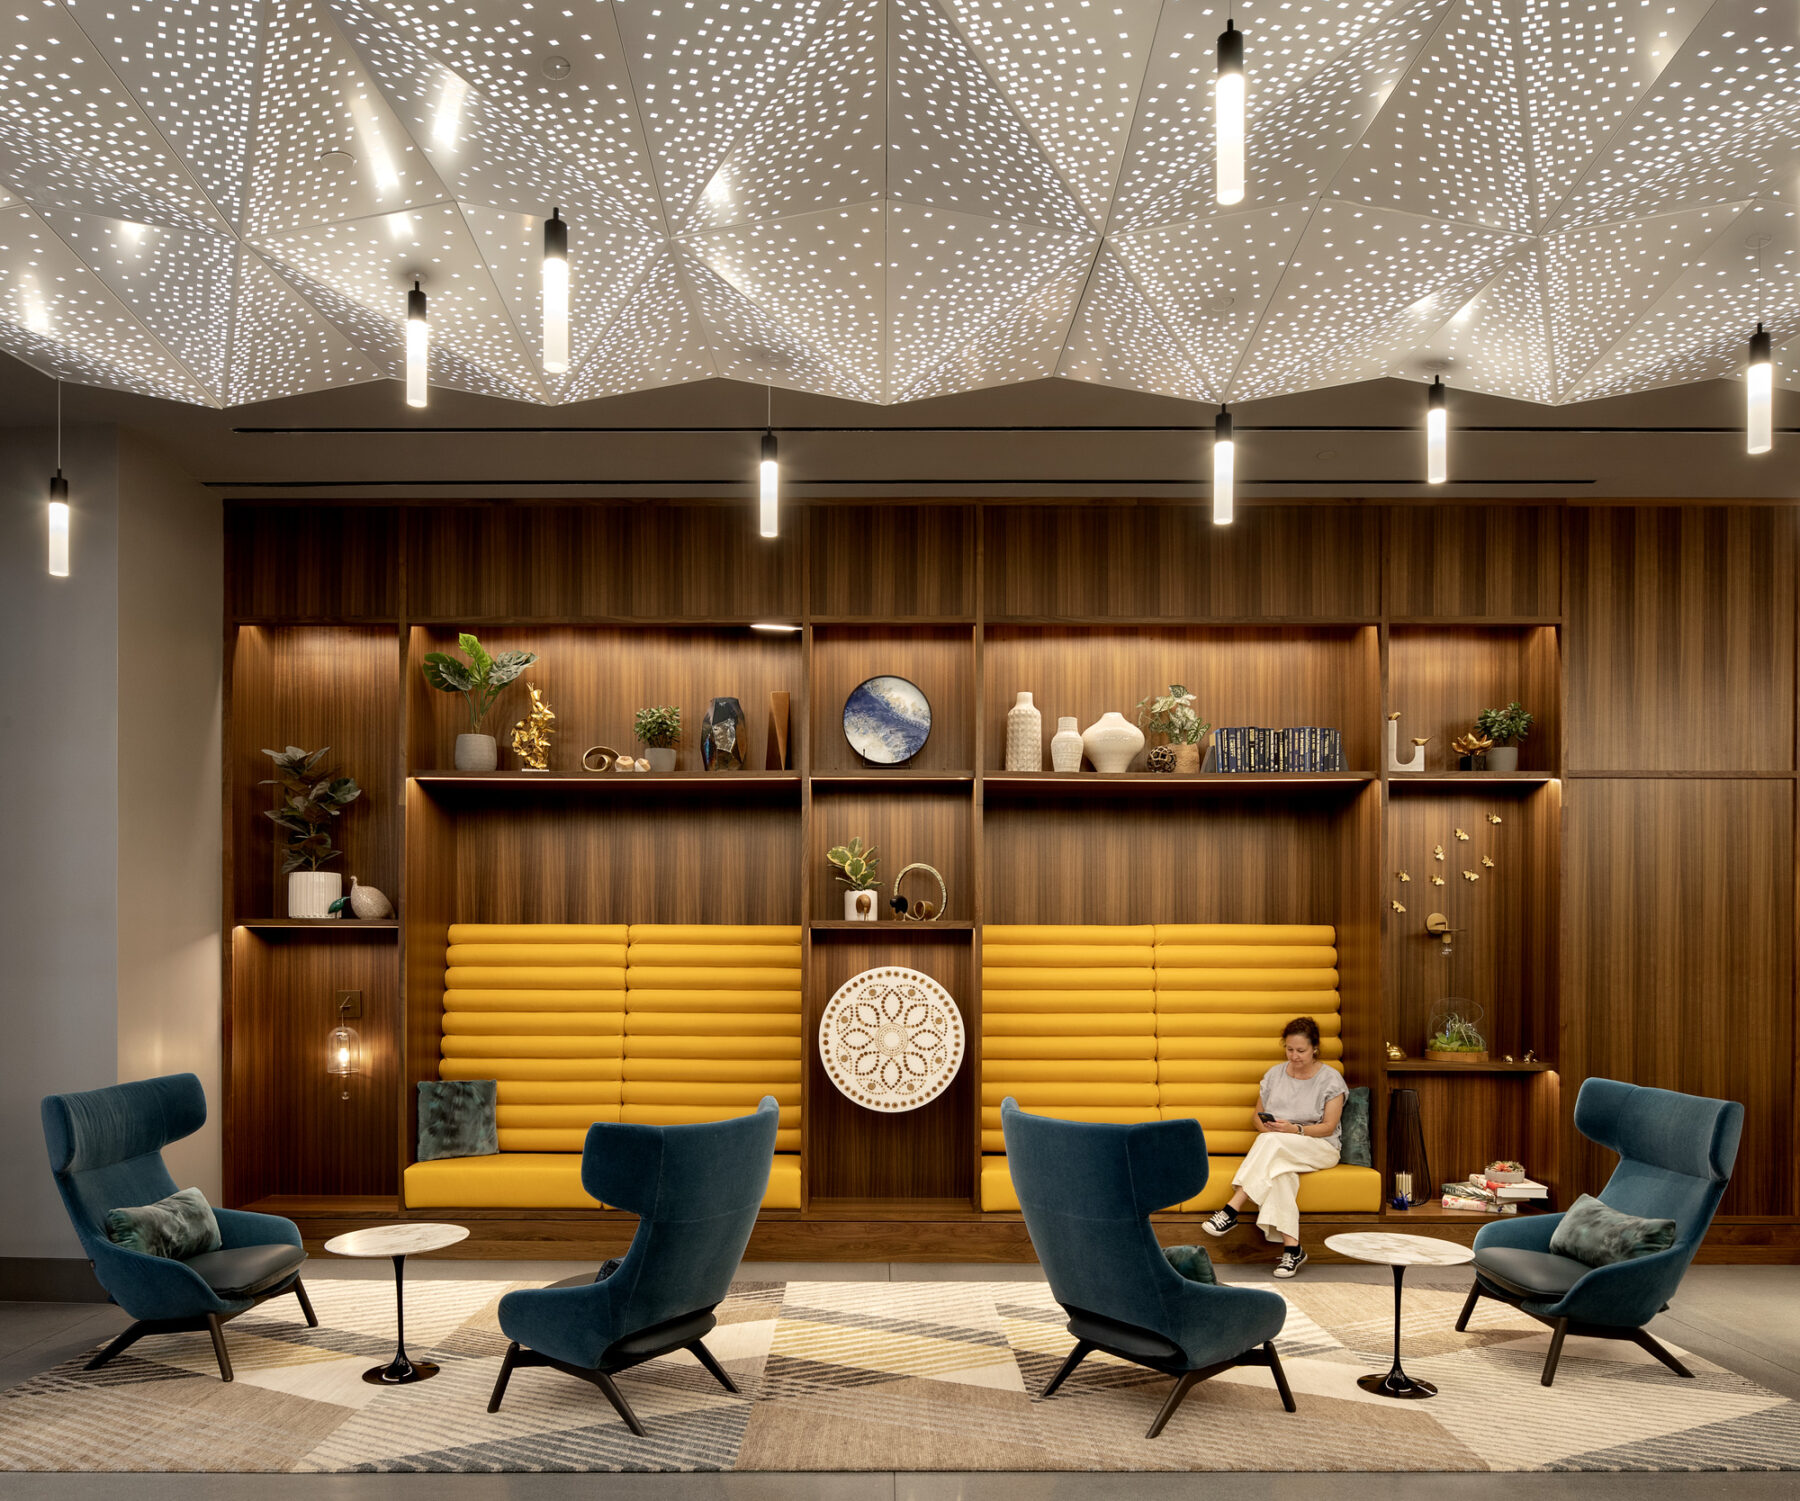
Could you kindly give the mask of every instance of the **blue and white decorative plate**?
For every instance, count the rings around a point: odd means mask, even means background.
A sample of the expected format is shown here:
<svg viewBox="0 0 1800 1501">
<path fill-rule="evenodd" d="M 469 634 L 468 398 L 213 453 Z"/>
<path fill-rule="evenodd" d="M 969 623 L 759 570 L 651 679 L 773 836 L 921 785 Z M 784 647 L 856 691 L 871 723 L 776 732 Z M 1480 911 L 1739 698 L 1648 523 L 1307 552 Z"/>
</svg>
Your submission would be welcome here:
<svg viewBox="0 0 1800 1501">
<path fill-rule="evenodd" d="M 930 705 L 920 689 L 905 678 L 883 675 L 866 680 L 850 693 L 843 711 L 844 733 L 853 750 L 870 764 L 889 766 L 904 764 L 918 754 L 929 736 L 932 718 Z"/>
</svg>

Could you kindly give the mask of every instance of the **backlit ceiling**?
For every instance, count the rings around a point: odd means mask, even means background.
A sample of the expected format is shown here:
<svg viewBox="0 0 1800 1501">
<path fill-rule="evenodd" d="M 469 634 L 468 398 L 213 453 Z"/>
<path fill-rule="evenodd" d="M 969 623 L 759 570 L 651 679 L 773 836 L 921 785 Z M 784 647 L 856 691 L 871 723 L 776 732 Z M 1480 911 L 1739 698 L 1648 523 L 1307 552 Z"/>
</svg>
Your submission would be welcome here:
<svg viewBox="0 0 1800 1501">
<path fill-rule="evenodd" d="M 0 348 L 62 378 L 218 406 L 400 375 L 406 286 L 419 273 L 431 300 L 433 383 L 517 400 L 564 403 L 718 375 L 883 404 L 1056 375 L 1214 403 L 1441 368 L 1453 384 L 1555 404 L 1735 373 L 1759 316 L 1781 342 L 1800 329 L 1795 201 L 1800 189 L 1800 0 L 1240 0 L 1249 85 L 1248 195 L 1229 212 L 1213 202 L 1211 83 L 1224 6 L 1191 0 L 193 0 L 9 0 L 0 29 Z M 537 272 L 542 220 L 557 205 L 571 224 L 573 345 L 566 375 L 541 370 Z"/>
</svg>

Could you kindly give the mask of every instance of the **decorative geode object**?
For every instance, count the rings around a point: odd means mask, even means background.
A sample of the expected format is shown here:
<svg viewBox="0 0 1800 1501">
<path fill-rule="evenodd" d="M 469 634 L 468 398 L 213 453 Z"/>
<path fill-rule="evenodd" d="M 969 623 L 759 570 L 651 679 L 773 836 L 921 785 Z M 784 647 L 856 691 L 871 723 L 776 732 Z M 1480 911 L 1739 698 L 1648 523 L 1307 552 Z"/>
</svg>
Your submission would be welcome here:
<svg viewBox="0 0 1800 1501">
<path fill-rule="evenodd" d="M 1173 773 L 1176 766 L 1176 753 L 1174 747 L 1166 744 L 1154 747 L 1148 751 L 1146 762 L 1149 771 L 1157 773 Z"/>
<path fill-rule="evenodd" d="M 744 770 L 745 721 L 740 701 L 735 697 L 719 697 L 712 700 L 702 721 L 700 744 L 704 770 Z"/>
<path fill-rule="evenodd" d="M 868 678 L 850 693 L 843 711 L 843 729 L 849 745 L 868 765 L 897 766 L 907 763 L 922 750 L 930 733 L 932 722 L 931 708 L 923 692 L 909 680 L 891 674 Z"/>
</svg>

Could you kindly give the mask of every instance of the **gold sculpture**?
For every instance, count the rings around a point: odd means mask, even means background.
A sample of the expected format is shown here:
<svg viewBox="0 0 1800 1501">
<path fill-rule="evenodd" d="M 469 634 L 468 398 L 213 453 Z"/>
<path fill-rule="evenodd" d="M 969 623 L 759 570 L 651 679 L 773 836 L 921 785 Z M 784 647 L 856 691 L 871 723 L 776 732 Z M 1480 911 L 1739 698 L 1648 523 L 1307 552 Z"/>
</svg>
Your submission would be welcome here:
<svg viewBox="0 0 1800 1501">
<path fill-rule="evenodd" d="M 1466 881 L 1473 883 L 1480 881 L 1480 876 L 1478 872 L 1468 870 L 1464 870 L 1462 873 Z"/>
<path fill-rule="evenodd" d="M 512 750 L 519 757 L 522 771 L 547 771 L 552 732 L 548 727 L 556 718 L 554 711 L 543 701 L 540 691 L 535 684 L 527 684 L 531 705 L 528 716 L 515 725 L 511 738 Z"/>
<path fill-rule="evenodd" d="M 1481 858 L 1481 863 L 1484 868 L 1491 869 L 1495 868 L 1495 863 L 1490 856 L 1484 855 Z"/>
<path fill-rule="evenodd" d="M 1461 828 L 1454 829 L 1454 837 L 1459 841 L 1466 842 L 1470 839 L 1470 835 Z"/>
<path fill-rule="evenodd" d="M 1389 1061 L 1406 1061 L 1407 1055 L 1404 1050 L 1397 1045 L 1390 1042 L 1385 1045 L 1386 1056 Z"/>
<path fill-rule="evenodd" d="M 1410 883 L 1411 879 L 1409 872 L 1402 870 L 1396 873 L 1398 880 L 1403 883 Z"/>
<path fill-rule="evenodd" d="M 1446 885 L 1445 880 L 1442 876 L 1434 874 L 1431 878 L 1432 884 L 1440 887 Z"/>
<path fill-rule="evenodd" d="M 1440 862 L 1445 861 L 1445 856 L 1444 847 L 1440 844 L 1434 845 L 1433 860 Z"/>
<path fill-rule="evenodd" d="M 1458 757 L 1472 757 L 1483 754 L 1494 747 L 1492 739 L 1483 737 L 1476 731 L 1472 730 L 1464 735 L 1454 738 L 1452 742 L 1453 750 Z"/>
<path fill-rule="evenodd" d="M 1403 913 L 1407 910 L 1403 904 L 1397 900 L 1391 900 L 1391 906 L 1394 911 L 1398 913 Z"/>
<path fill-rule="evenodd" d="M 1490 813 L 1486 816 L 1490 825 L 1499 825 L 1504 821 L 1500 815 Z"/>
</svg>

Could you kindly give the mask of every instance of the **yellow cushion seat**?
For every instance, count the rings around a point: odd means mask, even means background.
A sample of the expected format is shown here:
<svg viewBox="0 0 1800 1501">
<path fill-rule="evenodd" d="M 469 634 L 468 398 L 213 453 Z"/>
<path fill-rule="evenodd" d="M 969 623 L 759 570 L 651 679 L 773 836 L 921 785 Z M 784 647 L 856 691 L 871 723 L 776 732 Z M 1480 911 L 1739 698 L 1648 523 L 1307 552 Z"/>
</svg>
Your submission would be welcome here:
<svg viewBox="0 0 1800 1501">
<path fill-rule="evenodd" d="M 1298 1205 L 1302 1213 L 1374 1213 L 1380 1208 L 1381 1176 L 1374 1168 L 1341 1165 L 1300 1175 Z M 1241 1156 L 1214 1156 L 1210 1158 L 1210 1174 L 1206 1188 L 1200 1195 L 1172 1208 L 1209 1213 L 1223 1206 L 1232 1193 L 1232 1180 L 1242 1162 Z M 985 1211 L 1017 1210 L 1019 1206 L 1005 1155 L 984 1156 L 981 1177 L 981 1208 Z"/>
<path fill-rule="evenodd" d="M 412 1164 L 405 1171 L 405 1197 L 408 1208 L 587 1209 L 601 1207 L 581 1187 L 581 1153 L 508 1151 L 488 1156 L 444 1159 Z M 798 1209 L 800 1205 L 800 1164 L 798 1154 L 777 1154 L 762 1204 L 765 1209 Z"/>
</svg>

